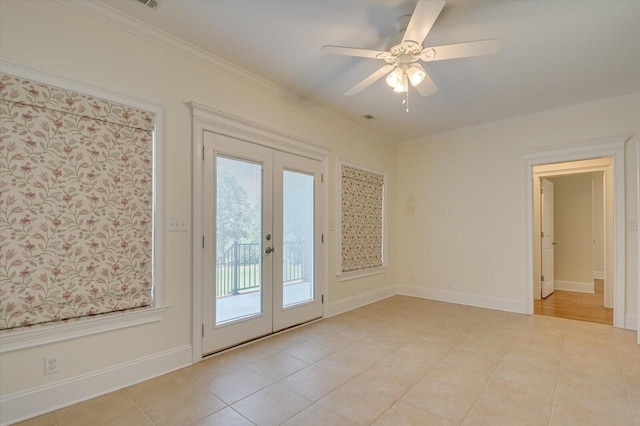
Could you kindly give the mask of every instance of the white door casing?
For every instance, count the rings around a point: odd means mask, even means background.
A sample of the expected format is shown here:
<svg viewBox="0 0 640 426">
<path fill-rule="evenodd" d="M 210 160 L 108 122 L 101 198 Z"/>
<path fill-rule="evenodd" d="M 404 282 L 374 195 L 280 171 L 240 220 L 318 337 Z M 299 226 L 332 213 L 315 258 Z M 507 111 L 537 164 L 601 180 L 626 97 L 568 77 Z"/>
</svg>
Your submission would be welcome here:
<svg viewBox="0 0 640 426">
<path fill-rule="evenodd" d="M 540 253 L 540 230 L 539 207 L 534 209 L 538 204 L 539 197 L 533 196 L 539 188 L 539 177 L 597 171 L 604 171 L 610 178 L 606 181 L 605 190 L 608 194 L 606 200 L 610 214 L 607 220 L 605 272 L 606 280 L 613 284 L 614 320 L 614 327 L 622 328 L 629 327 L 625 322 L 625 250 L 625 193 L 624 148 L 626 138 L 613 139 L 540 149 L 523 154 L 525 185 L 524 191 L 525 201 L 525 313 L 533 314 L 533 300 L 536 294 L 540 294 L 538 286 L 540 282 L 538 275 L 540 258 L 534 253 Z M 558 163 L 585 161 L 603 161 L 608 157 L 608 163 L 598 167 L 587 167 L 565 171 L 566 165 Z M 561 172 L 556 169 L 559 164 Z"/>
<path fill-rule="evenodd" d="M 205 132 L 213 132 L 239 140 L 250 142 L 263 146 L 317 160 L 321 162 L 323 175 L 328 176 L 328 149 L 314 141 L 289 134 L 276 129 L 270 128 L 207 106 L 194 102 L 188 102 L 192 115 L 192 231 L 192 362 L 196 363 L 204 359 L 202 341 L 203 309 L 203 287 L 204 254 L 202 247 L 204 202 L 202 198 L 204 166 L 203 155 L 203 143 Z M 317 267 L 318 285 L 325 300 L 328 294 L 327 283 L 327 268 L 328 248 L 326 231 L 329 227 L 327 209 L 328 185 L 323 184 L 320 193 L 320 213 L 317 219 L 321 225 L 321 232 L 325 237 L 319 253 L 322 262 Z M 322 305 L 322 314 L 324 315 L 324 305 Z"/>
</svg>

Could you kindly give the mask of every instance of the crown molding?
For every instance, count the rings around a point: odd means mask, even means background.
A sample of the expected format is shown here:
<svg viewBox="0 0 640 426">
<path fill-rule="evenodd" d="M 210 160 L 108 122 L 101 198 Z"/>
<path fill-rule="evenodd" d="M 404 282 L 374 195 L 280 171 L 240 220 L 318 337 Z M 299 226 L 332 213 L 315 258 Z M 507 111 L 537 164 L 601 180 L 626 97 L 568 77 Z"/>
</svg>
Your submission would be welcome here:
<svg viewBox="0 0 640 426">
<path fill-rule="evenodd" d="M 122 12 L 98 1 L 76 0 L 57 0 L 59 3 L 106 23 L 112 25 L 180 55 L 206 66 L 212 67 L 257 89 L 278 97 L 285 97 L 294 103 L 301 98 L 297 93 L 253 73 L 207 51 L 154 26 Z M 394 145 L 396 141 L 386 138 L 351 120 L 346 119 L 341 115 L 330 109 L 307 99 L 304 104 L 310 110 L 320 116 L 339 122 L 375 137 L 375 139 L 381 142 Z"/>
</svg>

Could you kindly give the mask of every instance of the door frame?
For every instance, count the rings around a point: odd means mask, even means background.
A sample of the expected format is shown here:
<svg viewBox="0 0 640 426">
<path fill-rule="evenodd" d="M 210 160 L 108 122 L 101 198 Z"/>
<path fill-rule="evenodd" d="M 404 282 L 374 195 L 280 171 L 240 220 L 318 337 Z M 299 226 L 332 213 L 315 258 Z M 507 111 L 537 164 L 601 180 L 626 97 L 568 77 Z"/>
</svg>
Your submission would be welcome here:
<svg viewBox="0 0 640 426">
<path fill-rule="evenodd" d="M 534 251 L 537 245 L 534 233 L 534 217 L 533 213 L 534 189 L 533 166 L 593 159 L 603 157 L 612 157 L 613 190 L 611 195 L 613 200 L 613 263 L 614 307 L 614 327 L 625 328 L 625 250 L 625 174 L 624 153 L 625 141 L 629 138 L 616 138 L 618 139 L 605 140 L 562 146 L 551 147 L 529 152 L 523 154 L 525 166 L 525 261 L 525 305 L 526 313 L 533 314 L 534 285 L 534 275 L 538 273 L 534 268 Z"/>
<path fill-rule="evenodd" d="M 637 265 L 640 265 L 640 195 L 637 194 L 640 193 L 640 141 L 636 141 L 636 191 L 637 189 L 636 198 L 637 203 L 635 228 L 637 239 Z M 636 272 L 637 276 L 637 309 L 636 313 L 637 321 L 637 342 L 640 346 L 640 267 L 638 267 Z"/>
<path fill-rule="evenodd" d="M 323 176 L 328 174 L 328 149 L 312 141 L 294 136 L 194 102 L 188 102 L 192 115 L 192 287 L 192 362 L 196 363 L 203 360 L 202 343 L 203 304 L 202 290 L 203 268 L 204 262 L 202 246 L 203 230 L 203 198 L 202 200 L 204 166 L 202 158 L 204 133 L 209 132 L 221 134 L 229 137 L 297 155 L 314 159 L 322 162 Z M 328 239 L 324 237 L 321 253 L 321 262 L 317 267 L 319 271 L 319 280 L 317 285 L 321 286 L 322 294 L 327 294 L 328 276 Z M 321 214 L 320 222 L 322 235 L 326 236 L 328 225 L 328 184 L 321 184 L 322 189 L 320 210 Z M 322 315 L 324 318 L 326 309 L 323 303 Z"/>
<path fill-rule="evenodd" d="M 533 166 L 533 194 L 540 194 L 540 181 L 544 178 L 599 172 L 603 172 L 603 178 L 605 182 L 603 186 L 603 202 L 605 223 L 604 227 L 605 235 L 605 274 L 604 278 L 605 284 L 605 305 L 613 306 L 614 294 L 615 282 L 613 278 L 614 264 L 613 244 L 614 238 L 613 195 L 613 157 L 608 157 L 577 161 L 557 163 Z M 539 212 L 540 197 L 533 196 L 533 235 L 540 235 L 540 216 Z M 540 270 L 539 242 L 534 239 L 534 271 Z M 538 285 L 534 275 L 534 299 L 538 299 Z"/>
</svg>

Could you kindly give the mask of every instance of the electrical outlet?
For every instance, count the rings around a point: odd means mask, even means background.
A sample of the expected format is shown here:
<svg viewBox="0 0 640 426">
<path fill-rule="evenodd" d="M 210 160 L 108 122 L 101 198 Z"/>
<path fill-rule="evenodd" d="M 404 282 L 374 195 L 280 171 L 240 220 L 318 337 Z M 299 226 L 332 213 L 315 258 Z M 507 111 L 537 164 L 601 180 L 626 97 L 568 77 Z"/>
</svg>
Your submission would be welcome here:
<svg viewBox="0 0 640 426">
<path fill-rule="evenodd" d="M 188 225 L 187 218 L 183 217 L 171 217 L 168 221 L 168 230 L 172 232 L 184 232 L 188 231 Z"/>
<path fill-rule="evenodd" d="M 45 374 L 51 374 L 59 371 L 60 366 L 59 363 L 58 354 L 52 354 L 54 355 L 49 355 L 44 357 L 44 370 Z"/>
</svg>

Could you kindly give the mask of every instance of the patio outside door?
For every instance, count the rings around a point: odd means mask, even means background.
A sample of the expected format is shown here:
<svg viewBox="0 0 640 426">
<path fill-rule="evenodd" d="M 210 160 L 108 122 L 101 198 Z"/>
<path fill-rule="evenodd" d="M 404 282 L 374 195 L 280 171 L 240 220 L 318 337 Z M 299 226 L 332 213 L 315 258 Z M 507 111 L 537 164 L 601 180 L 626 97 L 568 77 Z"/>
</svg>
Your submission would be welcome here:
<svg viewBox="0 0 640 426">
<path fill-rule="evenodd" d="M 320 184 L 321 162 L 205 131 L 204 142 L 204 205 L 203 338 L 203 354 L 215 352 L 321 316 L 321 295 L 318 278 L 320 253 Z"/>
</svg>

